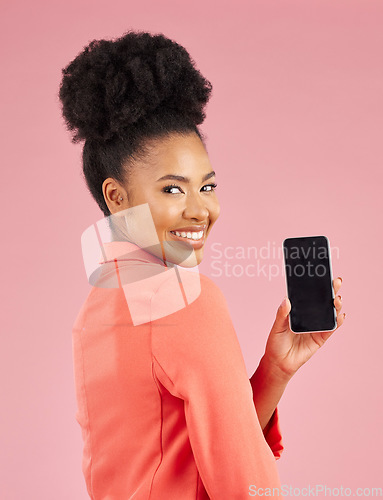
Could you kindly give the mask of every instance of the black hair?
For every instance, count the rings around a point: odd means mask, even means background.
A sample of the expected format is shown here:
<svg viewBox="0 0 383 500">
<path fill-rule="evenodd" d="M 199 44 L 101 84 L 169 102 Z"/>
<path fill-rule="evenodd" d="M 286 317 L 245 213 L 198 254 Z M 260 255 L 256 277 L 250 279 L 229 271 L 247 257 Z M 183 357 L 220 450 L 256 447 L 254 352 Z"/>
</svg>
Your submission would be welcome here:
<svg viewBox="0 0 383 500">
<path fill-rule="evenodd" d="M 110 176 L 122 185 L 128 178 L 129 167 L 133 160 L 144 157 L 147 153 L 148 139 L 168 137 L 173 133 L 185 135 L 195 132 L 206 147 L 204 135 L 197 127 L 205 118 L 204 108 L 212 91 L 212 84 L 202 76 L 186 49 L 162 34 L 128 30 L 123 36 L 113 40 L 92 40 L 62 71 L 62 79 L 59 92 L 64 120 L 68 129 L 73 132 L 72 143 L 85 141 L 82 154 L 83 172 L 88 189 L 106 217 L 110 215 L 102 191 L 102 182 Z"/>
</svg>

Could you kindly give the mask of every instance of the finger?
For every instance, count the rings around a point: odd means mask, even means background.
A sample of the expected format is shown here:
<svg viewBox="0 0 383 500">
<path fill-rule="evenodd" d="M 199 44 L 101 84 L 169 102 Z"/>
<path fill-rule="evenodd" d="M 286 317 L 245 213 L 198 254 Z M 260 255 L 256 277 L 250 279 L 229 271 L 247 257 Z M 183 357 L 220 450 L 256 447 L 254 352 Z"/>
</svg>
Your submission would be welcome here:
<svg viewBox="0 0 383 500">
<path fill-rule="evenodd" d="M 341 277 L 337 277 L 337 278 L 333 280 L 333 286 L 335 295 L 337 294 L 340 288 L 342 283 L 342 279 Z"/>
<path fill-rule="evenodd" d="M 340 295 L 337 295 L 334 300 L 334 305 L 336 310 L 337 316 L 340 312 L 342 307 L 342 299 Z"/>
<path fill-rule="evenodd" d="M 290 312 L 291 308 L 291 303 L 287 296 L 286 296 L 280 305 L 277 310 L 276 317 L 274 323 L 271 330 L 275 333 L 279 333 L 283 332 L 287 329 L 288 325 L 288 316 Z"/>
<path fill-rule="evenodd" d="M 336 329 L 338 328 L 344 323 L 345 319 L 345 313 L 341 313 L 337 315 L 336 320 L 337 324 L 337 328 Z"/>
<path fill-rule="evenodd" d="M 328 331 L 323 333 L 322 335 L 322 339 L 325 341 L 342 325 L 345 319 L 345 313 L 341 313 L 337 315 L 336 319 L 337 327 L 332 331 Z"/>
<path fill-rule="evenodd" d="M 339 313 L 338 315 L 337 313 L 336 320 L 337 326 L 333 332 L 327 332 L 331 334 L 335 331 L 342 325 L 345 319 L 345 313 Z"/>
</svg>

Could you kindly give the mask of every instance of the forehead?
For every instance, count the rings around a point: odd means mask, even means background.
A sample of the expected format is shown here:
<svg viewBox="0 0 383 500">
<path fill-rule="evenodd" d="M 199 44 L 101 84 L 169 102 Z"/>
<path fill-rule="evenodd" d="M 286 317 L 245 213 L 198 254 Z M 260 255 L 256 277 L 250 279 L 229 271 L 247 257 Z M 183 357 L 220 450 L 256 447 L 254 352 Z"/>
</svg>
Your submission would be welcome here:
<svg viewBox="0 0 383 500">
<path fill-rule="evenodd" d="M 200 180 L 203 175 L 209 173 L 212 169 L 208 155 L 204 146 L 197 134 L 192 133 L 184 136 L 178 134 L 162 139 L 155 139 L 146 145 L 147 154 L 143 160 L 144 168 L 139 168 L 135 170 L 140 178 L 149 176 L 154 180 L 168 174 L 178 175 L 188 177 L 192 180 Z"/>
</svg>

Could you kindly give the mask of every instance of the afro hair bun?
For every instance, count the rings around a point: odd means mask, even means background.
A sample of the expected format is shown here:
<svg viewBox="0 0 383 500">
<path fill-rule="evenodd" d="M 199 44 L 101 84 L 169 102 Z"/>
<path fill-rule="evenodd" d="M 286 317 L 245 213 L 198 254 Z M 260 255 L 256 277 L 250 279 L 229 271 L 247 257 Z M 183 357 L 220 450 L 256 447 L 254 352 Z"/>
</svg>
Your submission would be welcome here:
<svg viewBox="0 0 383 500">
<path fill-rule="evenodd" d="M 150 114 L 175 113 L 184 117 L 186 121 L 199 125 L 205 118 L 204 107 L 210 96 L 212 84 L 201 75 L 185 48 L 161 34 L 153 35 L 147 32 L 129 31 L 116 40 L 92 40 L 79 55 L 63 69 L 59 95 L 62 105 L 62 113 L 69 131 L 73 131 L 72 143 L 90 139 L 106 141 L 117 136 L 122 136 L 124 131 L 135 123 L 150 117 Z"/>
</svg>

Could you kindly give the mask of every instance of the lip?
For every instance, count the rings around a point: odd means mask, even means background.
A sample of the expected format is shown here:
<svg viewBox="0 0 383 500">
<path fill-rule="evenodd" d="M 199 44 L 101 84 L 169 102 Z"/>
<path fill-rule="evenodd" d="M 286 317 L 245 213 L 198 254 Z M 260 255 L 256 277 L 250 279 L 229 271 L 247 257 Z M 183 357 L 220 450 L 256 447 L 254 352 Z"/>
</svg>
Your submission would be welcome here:
<svg viewBox="0 0 383 500">
<path fill-rule="evenodd" d="M 207 226 L 207 224 L 203 224 L 205 225 L 199 225 L 189 226 L 181 228 L 174 229 L 173 231 L 184 232 L 198 232 L 202 230 L 206 231 L 205 230 Z"/>
</svg>

